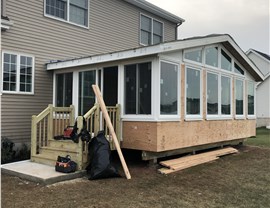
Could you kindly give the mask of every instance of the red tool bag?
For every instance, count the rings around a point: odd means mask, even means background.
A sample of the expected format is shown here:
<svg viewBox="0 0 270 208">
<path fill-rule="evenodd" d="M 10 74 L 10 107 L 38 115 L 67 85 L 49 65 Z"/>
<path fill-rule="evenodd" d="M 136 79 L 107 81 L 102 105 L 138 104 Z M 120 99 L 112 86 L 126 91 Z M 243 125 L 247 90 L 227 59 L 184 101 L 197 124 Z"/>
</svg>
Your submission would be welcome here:
<svg viewBox="0 0 270 208">
<path fill-rule="evenodd" d="M 64 131 L 64 135 L 63 135 L 65 139 L 70 139 L 71 138 L 71 134 L 74 128 L 73 126 L 69 126 L 65 128 Z"/>
</svg>

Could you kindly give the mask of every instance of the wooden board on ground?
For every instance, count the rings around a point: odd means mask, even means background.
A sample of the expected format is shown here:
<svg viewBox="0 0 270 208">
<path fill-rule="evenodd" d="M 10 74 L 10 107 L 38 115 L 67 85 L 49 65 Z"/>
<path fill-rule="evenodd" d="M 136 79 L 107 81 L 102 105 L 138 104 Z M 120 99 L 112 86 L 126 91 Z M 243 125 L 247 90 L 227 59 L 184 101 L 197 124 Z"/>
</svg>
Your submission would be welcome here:
<svg viewBox="0 0 270 208">
<path fill-rule="evenodd" d="M 230 154 L 237 153 L 238 151 L 237 149 L 230 147 L 222 149 L 203 153 L 195 155 L 182 157 L 175 159 L 164 161 L 163 161 L 159 163 L 167 168 L 163 168 L 159 169 L 159 172 L 163 174 L 168 174 L 177 171 L 181 170 L 194 166 L 208 162 L 210 162 L 218 159 L 219 157 Z"/>
</svg>

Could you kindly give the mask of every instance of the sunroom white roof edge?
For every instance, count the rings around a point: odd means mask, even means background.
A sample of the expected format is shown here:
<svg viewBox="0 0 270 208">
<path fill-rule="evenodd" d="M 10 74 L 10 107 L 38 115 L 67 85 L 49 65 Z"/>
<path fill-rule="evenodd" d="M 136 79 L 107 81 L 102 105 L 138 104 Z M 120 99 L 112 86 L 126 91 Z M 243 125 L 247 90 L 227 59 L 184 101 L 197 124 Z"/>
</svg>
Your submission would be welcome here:
<svg viewBox="0 0 270 208">
<path fill-rule="evenodd" d="M 229 36 L 225 35 L 223 36 L 211 37 L 199 39 L 191 39 L 175 41 L 171 42 L 163 43 L 157 45 L 142 47 L 121 51 L 104 54 L 96 55 L 88 57 L 78 58 L 70 60 L 56 62 L 47 64 L 47 70 L 52 70 L 68 68 L 102 63 L 127 59 L 131 58 L 135 58 L 145 56 L 153 55 L 166 52 L 172 52 L 172 51 L 195 47 L 202 45 L 212 44 L 220 42 L 229 41 Z"/>
<path fill-rule="evenodd" d="M 224 35 L 213 35 L 202 37 L 198 37 L 187 39 L 169 42 L 161 43 L 161 44 L 143 47 L 120 51 L 105 54 L 101 54 L 87 57 L 77 58 L 71 60 L 61 61 L 53 63 L 47 63 L 47 70 L 55 70 L 59 69 L 72 68 L 81 66 L 97 64 L 109 62 L 125 60 L 133 58 L 137 58 L 159 54 L 167 52 L 171 52 L 188 48 L 198 47 L 208 45 L 219 43 L 228 42 L 233 48 L 241 57 L 248 65 L 249 70 L 253 70 L 256 74 L 256 81 L 262 81 L 264 77 L 263 75 L 257 67 L 247 56 L 231 37 L 226 34 Z"/>
</svg>

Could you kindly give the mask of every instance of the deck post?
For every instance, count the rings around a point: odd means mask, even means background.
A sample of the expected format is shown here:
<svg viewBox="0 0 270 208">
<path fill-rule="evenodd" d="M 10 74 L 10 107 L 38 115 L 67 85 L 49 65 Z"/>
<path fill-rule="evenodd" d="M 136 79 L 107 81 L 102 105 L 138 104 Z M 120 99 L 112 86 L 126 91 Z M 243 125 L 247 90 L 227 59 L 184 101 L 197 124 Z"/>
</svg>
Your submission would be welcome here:
<svg viewBox="0 0 270 208">
<path fill-rule="evenodd" d="M 51 104 L 48 105 L 49 109 L 48 122 L 48 138 L 46 139 L 51 140 L 52 140 L 54 135 L 53 134 L 53 121 L 54 123 L 53 114 L 53 105 Z"/>
<path fill-rule="evenodd" d="M 95 106 L 96 106 L 96 110 L 94 116 L 94 135 L 96 136 L 98 133 L 100 129 L 100 107 L 98 103 L 96 103 Z"/>
<path fill-rule="evenodd" d="M 117 104 L 116 107 L 117 108 L 116 113 L 116 134 L 118 139 L 119 145 L 122 137 L 121 132 L 121 105 L 119 104 Z"/>
<path fill-rule="evenodd" d="M 83 166 L 82 168 L 83 164 L 83 143 L 79 137 L 78 140 L 79 138 L 78 149 L 78 170 L 82 170 Z M 83 127 L 83 116 L 79 116 L 77 119 L 77 125 L 78 131 L 77 131 L 78 133 L 82 131 L 81 130 Z"/>
<path fill-rule="evenodd" d="M 37 116 L 35 115 L 33 115 L 32 118 L 31 133 L 31 157 L 36 155 L 37 153 L 37 124 L 36 120 Z"/>
<path fill-rule="evenodd" d="M 71 110 L 70 114 L 69 123 L 70 126 L 74 125 L 75 121 L 75 106 L 74 105 L 70 105 Z"/>
</svg>

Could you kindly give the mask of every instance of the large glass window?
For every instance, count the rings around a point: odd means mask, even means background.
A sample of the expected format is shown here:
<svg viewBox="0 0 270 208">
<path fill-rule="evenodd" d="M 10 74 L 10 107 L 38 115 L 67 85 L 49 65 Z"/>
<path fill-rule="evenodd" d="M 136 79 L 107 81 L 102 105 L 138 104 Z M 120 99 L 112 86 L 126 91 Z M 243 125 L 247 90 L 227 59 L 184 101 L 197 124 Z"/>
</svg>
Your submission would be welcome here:
<svg viewBox="0 0 270 208">
<path fill-rule="evenodd" d="M 160 114 L 163 115 L 177 115 L 178 113 L 178 65 L 166 62 L 161 62 L 160 79 Z"/>
<path fill-rule="evenodd" d="M 232 60 L 230 56 L 228 55 L 227 54 L 224 50 L 221 49 L 221 68 L 225 70 L 231 71 L 232 69 Z"/>
<path fill-rule="evenodd" d="M 208 47 L 210 48 L 206 48 L 205 51 L 205 62 L 206 64 L 214 67 L 218 67 L 218 47 Z"/>
<path fill-rule="evenodd" d="M 144 45 L 148 45 L 157 44 L 163 42 L 163 23 L 160 22 L 152 18 L 148 17 L 144 15 L 141 15 L 140 34 L 140 43 Z"/>
<path fill-rule="evenodd" d="M 200 73 L 202 73 L 198 70 L 190 68 L 187 68 L 186 73 L 186 115 L 200 115 L 201 113 L 200 103 L 201 103 L 200 82 L 201 84 Z"/>
<path fill-rule="evenodd" d="M 255 96 L 254 83 L 252 82 L 248 82 L 248 115 L 254 115 L 255 113 L 255 99 L 254 94 Z"/>
<path fill-rule="evenodd" d="M 202 63 L 202 50 L 200 49 L 196 50 L 188 51 L 185 51 L 184 55 L 185 59 L 186 59 L 197 62 Z"/>
<path fill-rule="evenodd" d="M 138 64 L 126 65 L 125 68 L 125 114 L 132 114 L 136 115 L 143 114 L 151 114 L 151 75 L 151 63 L 140 63 L 142 64 Z"/>
<path fill-rule="evenodd" d="M 242 115 L 243 117 L 244 113 L 244 82 L 241 80 L 237 80 L 236 78 L 235 85 L 235 97 L 236 111 L 236 115 Z"/>
<path fill-rule="evenodd" d="M 221 76 L 221 114 L 224 115 L 231 115 L 231 77 Z"/>
<path fill-rule="evenodd" d="M 218 103 L 219 97 L 218 88 L 219 90 L 218 83 L 218 75 L 216 74 L 211 73 L 207 73 L 207 114 L 210 115 L 218 115 Z"/>
<path fill-rule="evenodd" d="M 57 74 L 56 77 L 56 106 L 59 107 L 69 107 L 72 103 L 72 98 L 73 80 L 73 73 L 67 73 L 63 74 Z"/>
<path fill-rule="evenodd" d="M 33 57 L 26 56 L 17 54 L 4 53 L 3 56 L 4 60 L 3 61 L 3 91 L 15 92 L 19 92 L 32 93 L 33 91 Z"/>
<path fill-rule="evenodd" d="M 235 73 L 244 75 L 244 71 L 242 69 L 238 64 L 234 63 L 234 71 Z"/>
<path fill-rule="evenodd" d="M 87 27 L 88 25 L 88 0 L 46 0 L 46 10 L 45 10 L 47 15 L 53 16 L 63 20 Z"/>
<path fill-rule="evenodd" d="M 83 115 L 94 106 L 95 102 L 95 95 L 92 88 L 92 85 L 96 83 L 96 71 L 87 71 L 83 72 L 80 72 L 79 75 L 79 115 Z"/>
</svg>

